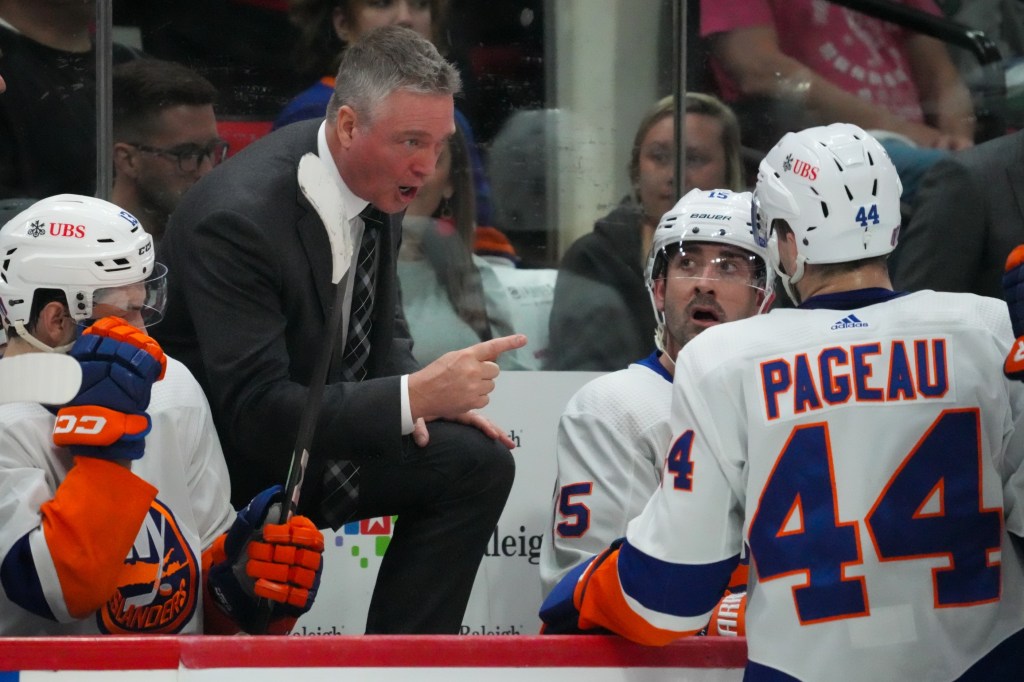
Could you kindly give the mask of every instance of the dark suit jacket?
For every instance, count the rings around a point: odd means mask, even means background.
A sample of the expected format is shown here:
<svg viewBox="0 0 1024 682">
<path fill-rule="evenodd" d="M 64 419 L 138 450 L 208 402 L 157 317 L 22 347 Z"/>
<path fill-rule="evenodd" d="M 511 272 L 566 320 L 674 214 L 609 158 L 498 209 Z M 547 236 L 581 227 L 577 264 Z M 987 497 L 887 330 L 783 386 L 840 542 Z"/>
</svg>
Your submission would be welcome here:
<svg viewBox="0 0 1024 682">
<path fill-rule="evenodd" d="M 166 351 L 186 364 L 201 382 L 210 401 L 232 478 L 234 503 L 243 504 L 265 487 L 285 481 L 309 380 L 327 334 L 326 323 L 334 297 L 329 240 L 321 220 L 297 187 L 296 168 L 303 153 L 316 152 L 319 121 L 307 121 L 276 131 L 231 158 L 191 188 L 171 218 L 160 252 L 169 270 L 169 300 L 166 318 L 151 331 Z M 417 369 L 400 306 L 395 261 L 401 230 L 401 215 L 382 216 L 391 226 L 381 232 L 367 380 L 353 384 L 340 381 L 340 347 L 335 352 L 319 417 L 302 499 L 303 509 L 318 501 L 324 461 L 396 456 L 401 452 L 400 375 Z"/>
<path fill-rule="evenodd" d="M 909 290 L 930 289 L 973 293 L 1002 298 L 1001 278 L 1006 258 L 1015 246 L 1024 241 L 1024 132 L 1017 132 L 951 155 L 935 164 L 925 177 L 916 199 L 910 222 L 903 230 L 891 263 L 894 287 Z"/>
</svg>

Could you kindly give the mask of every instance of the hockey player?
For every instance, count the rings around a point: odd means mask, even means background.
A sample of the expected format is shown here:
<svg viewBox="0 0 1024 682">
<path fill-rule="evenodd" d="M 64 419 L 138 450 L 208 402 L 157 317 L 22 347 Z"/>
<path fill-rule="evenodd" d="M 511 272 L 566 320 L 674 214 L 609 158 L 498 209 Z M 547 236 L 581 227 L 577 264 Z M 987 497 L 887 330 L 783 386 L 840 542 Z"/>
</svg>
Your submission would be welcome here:
<svg viewBox="0 0 1024 682">
<path fill-rule="evenodd" d="M 262 492 L 236 517 L 230 506 L 228 475 L 206 399 L 187 368 L 165 355 L 144 330 L 163 313 L 164 268 L 154 261 L 152 239 L 132 215 L 101 199 L 61 194 L 35 203 L 0 229 L 0 315 L 10 338 L 7 357 L 34 352 L 69 352 L 82 367 L 82 388 L 69 404 L 51 409 L 27 402 L 0 406 L 0 635 L 145 634 L 257 631 L 286 632 L 314 600 L 321 569 L 322 535 L 307 519 L 297 516 L 282 524 L 265 523 L 279 489 Z"/>
<path fill-rule="evenodd" d="M 675 357 L 685 344 L 707 328 L 756 314 L 766 297 L 767 251 L 756 243 L 750 221 L 751 193 L 693 189 L 663 216 L 654 234 L 644 277 L 657 321 L 655 336 L 656 351 L 626 368 L 603 376 L 586 384 L 571 398 L 559 422 L 556 450 L 558 472 L 552 504 L 552 524 L 541 543 L 540 572 L 545 596 L 568 570 L 594 555 L 625 534 L 627 522 L 638 515 L 661 480 L 671 434 L 669 423 Z"/>
<path fill-rule="evenodd" d="M 972 295 L 923 291 L 907 294 L 892 291 L 885 262 L 898 237 L 900 184 L 888 156 L 870 135 L 847 123 L 787 134 L 762 162 L 754 195 L 756 232 L 797 306 L 707 331 L 686 346 L 678 358 L 671 423 L 675 437 L 667 458 L 677 464 L 628 530 L 625 541 L 569 573 L 548 597 L 543 617 L 551 617 L 558 602 L 572 604 L 581 627 L 603 626 L 643 643 L 659 644 L 702 629 L 745 545 L 751 554 L 746 617 L 749 680 L 978 680 L 1017 679 L 1024 663 L 1024 575 L 1018 543 L 1024 531 L 1021 460 L 1024 455 L 1024 386 L 1003 376 L 1001 367 L 1013 339 L 1005 303 Z"/>
</svg>

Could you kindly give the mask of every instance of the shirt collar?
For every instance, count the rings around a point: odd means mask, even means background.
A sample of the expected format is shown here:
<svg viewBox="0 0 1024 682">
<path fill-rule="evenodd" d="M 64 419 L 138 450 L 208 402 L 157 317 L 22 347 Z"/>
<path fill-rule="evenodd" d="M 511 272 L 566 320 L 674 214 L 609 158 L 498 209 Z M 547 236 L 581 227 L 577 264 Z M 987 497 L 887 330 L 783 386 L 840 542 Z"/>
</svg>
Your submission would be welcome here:
<svg viewBox="0 0 1024 682">
<path fill-rule="evenodd" d="M 647 367 L 659 375 L 670 383 L 673 383 L 673 377 L 659 360 L 662 351 L 653 351 L 650 355 L 643 359 L 635 363 Z"/>
<path fill-rule="evenodd" d="M 852 310 L 882 302 L 907 295 L 909 292 L 899 291 L 894 291 L 883 288 L 868 288 L 813 296 L 797 306 L 802 309 L 819 309 Z"/>
<path fill-rule="evenodd" d="M 323 120 L 317 134 L 318 146 L 318 154 L 328 169 L 329 173 L 337 184 L 340 190 L 344 209 L 350 220 L 357 217 L 369 205 L 368 201 L 359 197 L 346 185 L 339 172 L 328 147 L 326 139 L 326 129 L 327 121 Z"/>
</svg>

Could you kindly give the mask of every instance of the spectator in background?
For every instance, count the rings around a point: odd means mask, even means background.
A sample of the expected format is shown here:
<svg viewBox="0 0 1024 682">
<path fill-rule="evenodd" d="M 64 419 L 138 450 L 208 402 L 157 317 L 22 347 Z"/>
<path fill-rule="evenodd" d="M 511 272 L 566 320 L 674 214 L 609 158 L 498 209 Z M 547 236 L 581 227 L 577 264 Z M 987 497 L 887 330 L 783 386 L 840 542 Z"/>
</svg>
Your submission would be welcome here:
<svg viewBox="0 0 1024 682">
<path fill-rule="evenodd" d="M 1024 53 L 1024 4 L 1017 0 L 935 0 L 948 18 L 974 30 L 983 32 L 996 46 L 1005 62 L 1017 62 Z M 951 57 L 962 75 L 969 84 L 974 84 L 983 79 L 977 56 L 967 49 L 959 47 L 950 47 Z"/>
<path fill-rule="evenodd" d="M 317 82 L 292 99 L 280 113 L 275 121 L 275 128 L 297 121 L 323 117 L 334 88 L 334 80 L 343 49 L 373 28 L 390 25 L 399 25 L 413 30 L 429 40 L 435 41 L 434 27 L 441 14 L 441 0 L 388 0 L 382 3 L 365 0 L 289 0 L 289 19 L 299 29 L 299 38 L 294 47 L 296 68 L 301 72 L 318 72 L 325 75 Z"/>
<path fill-rule="evenodd" d="M 154 246 L 158 248 L 170 215 L 186 191 L 199 179 L 225 158 L 227 146 L 218 136 L 213 105 L 217 91 L 204 77 L 177 63 L 151 59 L 140 59 L 115 67 L 113 75 L 113 159 L 115 170 L 111 201 L 136 216 L 154 239 Z"/>
<path fill-rule="evenodd" d="M 550 527 L 543 536 L 540 559 L 540 576 L 545 597 L 568 571 L 625 535 L 628 522 L 639 514 L 662 479 L 672 434 L 669 422 L 676 357 L 685 344 L 710 327 L 756 314 L 767 296 L 767 250 L 757 244 L 750 221 L 751 193 L 693 189 L 666 214 L 657 227 L 645 270 L 645 283 L 657 320 L 654 337 L 656 350 L 626 367 L 588 382 L 571 398 L 560 418 L 556 446 L 557 470 Z M 745 584 L 745 566 L 736 583 Z"/>
<path fill-rule="evenodd" d="M 496 261 L 502 260 L 511 265 L 507 258 L 488 260 L 473 253 L 476 232 L 473 184 L 465 138 L 458 129 L 442 152 L 436 168 L 409 206 L 403 219 L 403 238 L 399 253 L 398 274 L 402 285 L 403 307 L 413 341 L 413 354 L 419 363 L 428 364 L 447 352 L 499 336 L 526 331 L 515 326 L 520 301 L 512 299 L 502 282 Z M 503 369 L 539 369 L 539 362 L 532 357 L 539 342 L 530 328 L 530 347 L 505 352 L 496 362 Z"/>
<path fill-rule="evenodd" d="M 670 424 L 674 440 L 665 477 L 623 540 L 565 575 L 541 609 L 544 621 L 582 628 L 605 627 L 641 644 L 660 645 L 703 629 L 740 556 L 749 556 L 751 570 L 745 621 L 748 661 L 744 680 L 859 682 L 866 680 L 990 681 L 1018 679 L 1024 660 L 1024 565 L 1018 545 L 1024 537 L 1022 462 L 1024 455 L 1024 387 L 1003 375 L 1004 358 L 1015 344 L 1006 301 L 961 294 L 893 291 L 885 264 L 901 225 L 900 183 L 889 157 L 866 132 L 848 123 L 787 134 L 762 162 L 754 194 L 756 239 L 768 247 L 772 264 L 799 306 L 709 329 L 687 344 L 677 359 Z M 796 159 L 821 172 L 802 174 Z"/>
<path fill-rule="evenodd" d="M 675 106 L 672 96 L 660 100 L 645 116 L 636 132 L 628 169 L 634 193 L 596 223 L 593 231 L 574 242 L 561 260 L 550 320 L 550 347 L 546 369 L 611 371 L 621 368 L 650 352 L 654 320 L 644 282 L 643 268 L 658 221 L 675 203 L 674 174 L 675 164 L 673 118 Z M 714 97 L 698 93 L 687 93 L 685 103 L 686 169 L 684 192 L 696 187 L 722 187 L 740 191 L 744 187 L 738 123 L 732 111 Z"/>
<path fill-rule="evenodd" d="M 899 289 L 914 291 L 924 289 L 972 293 L 994 297 L 1002 297 L 1001 279 L 1007 256 L 1024 238 L 1024 132 L 1017 132 L 951 155 L 935 164 L 925 177 L 913 208 L 911 219 L 901 232 L 899 245 L 893 254 L 891 267 L 894 285 Z"/>
<path fill-rule="evenodd" d="M 95 0 L 70 3 L 63 0 L 0 0 L 0 71 L 9 75 L 17 74 L 0 103 L 0 198 L 26 197 L 39 198 L 62 193 L 93 195 L 96 191 L 95 53 L 91 27 L 95 17 Z M 115 64 L 134 58 L 138 53 L 115 43 L 112 57 Z"/>
<path fill-rule="evenodd" d="M 437 161 L 437 167 L 424 184 L 402 219 L 402 238 L 398 258 L 398 278 L 401 282 L 402 304 L 413 340 L 413 353 L 421 365 L 427 365 L 446 352 L 495 337 L 528 332 L 529 346 L 508 351 L 498 358 L 498 366 L 504 370 L 538 370 L 547 334 L 538 335 L 538 325 L 527 325 L 522 316 L 543 312 L 546 321 L 551 299 L 550 290 L 532 291 L 521 286 L 521 281 L 543 282 L 547 273 L 537 270 L 515 270 L 507 254 L 486 259 L 473 253 L 478 228 L 474 220 L 473 184 L 465 138 L 457 129 Z M 498 253 L 501 243 L 491 247 Z M 489 239 L 485 233 L 483 244 Z"/>
<path fill-rule="evenodd" d="M 222 121 L 256 122 L 269 121 L 298 90 L 306 76 L 298 78 L 289 57 L 297 35 L 287 16 L 287 0 L 174 0 L 170 2 L 141 2 L 137 0 L 112 0 L 114 26 L 138 27 L 143 51 L 150 56 L 187 65 L 212 83 L 218 92 L 218 114 Z"/>
<path fill-rule="evenodd" d="M 914 33 L 847 8 L 814 0 L 701 0 L 701 35 L 710 39 L 711 63 L 722 98 L 731 104 L 749 103 L 763 115 L 779 103 L 791 106 L 791 120 L 768 120 L 758 117 L 743 129 L 745 141 L 763 150 L 772 146 L 784 130 L 798 129 L 804 125 L 850 122 L 877 133 L 897 168 L 904 186 L 904 201 L 910 203 L 926 168 L 950 151 L 973 145 L 975 122 L 970 96 L 942 43 L 932 37 Z M 901 4 L 937 15 L 939 11 L 932 0 L 903 0 Z M 769 139 L 756 139 L 763 129 Z"/>
<path fill-rule="evenodd" d="M 323 117 L 335 84 L 335 75 L 342 51 L 374 28 L 393 25 L 406 27 L 437 44 L 445 8 L 444 0 L 291 0 L 289 17 L 299 30 L 299 39 L 296 45 L 296 62 L 300 71 L 316 70 L 325 75 L 290 101 L 275 119 L 274 129 L 297 121 Z M 456 121 L 466 140 L 472 166 L 476 197 L 476 215 L 478 225 L 491 225 L 490 188 L 469 122 L 457 108 L 455 113 Z"/>
</svg>

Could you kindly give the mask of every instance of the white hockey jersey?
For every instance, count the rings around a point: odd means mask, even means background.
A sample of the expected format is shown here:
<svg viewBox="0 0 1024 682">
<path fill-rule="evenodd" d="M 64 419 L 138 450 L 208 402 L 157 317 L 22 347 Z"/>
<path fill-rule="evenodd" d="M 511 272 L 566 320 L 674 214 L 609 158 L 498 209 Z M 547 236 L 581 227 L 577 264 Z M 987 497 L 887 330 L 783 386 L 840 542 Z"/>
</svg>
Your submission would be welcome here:
<svg viewBox="0 0 1024 682">
<path fill-rule="evenodd" d="M 669 416 L 672 397 L 672 377 L 653 354 L 625 369 L 601 376 L 583 386 L 569 401 L 559 423 L 556 446 L 558 472 L 553 496 L 551 527 L 543 537 L 539 565 L 544 596 L 573 567 L 604 549 L 614 540 L 624 536 L 628 522 L 640 513 L 659 483 L 666 446 L 670 437 Z"/>
<path fill-rule="evenodd" d="M 153 486 L 157 491 L 117 580 L 115 596 L 96 612 L 77 618 L 69 613 L 59 571 L 55 566 L 43 531 L 40 509 L 52 499 L 72 468 L 73 458 L 51 441 L 55 416 L 39 404 L 19 403 L 0 406 L 0 571 L 4 578 L 4 589 L 0 591 L 0 636 L 48 636 L 74 634 L 139 634 L 202 633 L 203 621 L 201 552 L 233 523 L 228 474 L 205 395 L 183 364 L 169 358 L 165 378 L 154 384 L 149 411 L 153 428 L 146 438 L 146 455 L 131 463 L 131 472 Z M 122 489 L 89 490 L 90 497 L 79 502 L 85 511 L 103 496 L 118 498 Z M 50 611 L 47 618 L 18 604 L 31 602 L 38 611 Z M 89 547 L 81 547 L 81 562 L 89 561 Z M 62 537 L 59 528 L 50 537 Z"/>
<path fill-rule="evenodd" d="M 1017 543 L 1024 534 L 1024 385 L 1006 380 L 1000 369 L 1013 338 L 1004 302 L 970 295 L 926 291 L 895 298 L 870 289 L 845 295 L 863 304 L 779 311 L 706 331 L 685 347 L 677 363 L 671 425 L 674 434 L 662 483 L 629 531 L 617 556 L 591 571 L 580 614 L 640 641 L 666 641 L 675 633 L 692 633 L 704 625 L 745 543 L 751 556 L 746 624 L 751 680 L 766 668 L 804 680 L 953 680 L 1024 628 L 1024 568 Z"/>
</svg>

